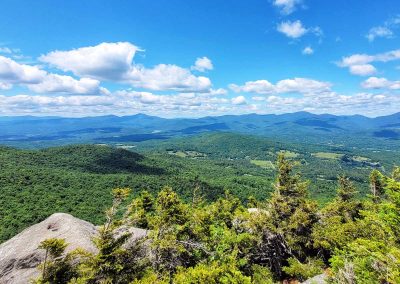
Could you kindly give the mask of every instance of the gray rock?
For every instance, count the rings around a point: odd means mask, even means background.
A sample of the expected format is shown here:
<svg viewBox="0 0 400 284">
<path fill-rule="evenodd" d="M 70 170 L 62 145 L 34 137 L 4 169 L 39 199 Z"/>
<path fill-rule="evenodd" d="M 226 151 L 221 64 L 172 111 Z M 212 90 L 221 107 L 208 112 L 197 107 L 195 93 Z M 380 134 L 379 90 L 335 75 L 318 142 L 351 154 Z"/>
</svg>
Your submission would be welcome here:
<svg viewBox="0 0 400 284">
<path fill-rule="evenodd" d="M 39 244 L 45 239 L 54 238 L 64 239 L 68 243 L 67 252 L 71 251 L 77 248 L 81 248 L 94 253 L 97 251 L 91 240 L 98 233 L 98 228 L 92 224 L 64 213 L 55 213 L 45 220 L 26 229 L 11 239 L 0 245 L 0 284 L 22 284 L 29 283 L 29 280 L 38 276 L 39 274 L 37 267 L 44 259 L 45 254 L 44 250 L 38 249 Z M 146 230 L 135 228 L 129 228 L 127 232 L 132 233 L 132 237 L 126 243 L 130 244 L 139 238 L 146 236 L 147 232 Z"/>
<path fill-rule="evenodd" d="M 37 248 L 43 240 L 50 238 L 57 238 L 64 239 L 68 243 L 67 252 L 80 247 L 92 252 L 96 250 L 90 239 L 97 233 L 96 227 L 90 223 L 74 217 L 68 214 L 60 213 L 55 213 L 45 220 L 26 229 L 11 239 L 0 245 L 0 283 L 28 283 L 31 278 L 36 277 L 39 273 L 36 267 L 43 261 L 45 252 Z"/>
<path fill-rule="evenodd" d="M 326 274 L 319 274 L 321 275 L 317 275 L 307 280 L 306 281 L 301 283 L 302 284 L 324 284 L 328 283 L 326 281 L 327 277 Z"/>
</svg>

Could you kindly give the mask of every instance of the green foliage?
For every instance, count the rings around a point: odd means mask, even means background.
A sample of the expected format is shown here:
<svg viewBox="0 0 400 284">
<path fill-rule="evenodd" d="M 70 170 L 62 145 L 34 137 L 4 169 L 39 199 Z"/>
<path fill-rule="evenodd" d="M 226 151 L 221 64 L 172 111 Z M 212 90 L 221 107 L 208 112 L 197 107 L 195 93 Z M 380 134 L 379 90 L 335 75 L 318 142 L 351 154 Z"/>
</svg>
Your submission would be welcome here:
<svg viewBox="0 0 400 284">
<path fill-rule="evenodd" d="M 275 186 L 275 190 L 269 202 L 269 208 L 273 223 L 277 231 L 283 235 L 288 245 L 303 259 L 306 251 L 312 247 L 311 238 L 310 238 L 312 227 L 317 222 L 316 210 L 317 212 L 317 204 L 308 198 L 308 193 L 307 189 L 308 183 L 300 180 L 299 174 L 293 173 L 293 163 L 285 159 L 284 155 L 279 155 L 277 165 L 278 172 Z"/>
<path fill-rule="evenodd" d="M 77 280 L 86 283 L 128 283 L 141 275 L 147 264 L 143 254 L 142 248 L 138 245 L 127 248 L 123 246 L 132 234 L 124 226 L 124 221 L 117 218 L 118 209 L 121 204 L 129 195 L 131 189 L 123 188 L 117 188 L 112 191 L 113 195 L 113 203 L 110 209 L 106 210 L 106 222 L 99 230 L 99 235 L 92 240 L 98 250 L 98 254 L 86 254 L 82 261 L 79 268 L 80 276 Z"/>
<path fill-rule="evenodd" d="M 65 250 L 65 249 L 67 246 L 67 245 L 63 239 L 58 239 L 50 238 L 52 239 L 47 239 L 41 242 L 39 248 L 40 249 L 45 249 L 47 254 L 52 258 L 56 258 L 61 256 Z"/>
<path fill-rule="evenodd" d="M 400 283 L 400 249 L 392 245 L 388 245 L 383 242 L 367 240 L 365 239 L 358 239 L 347 245 L 343 250 L 337 251 L 331 260 L 332 269 L 334 273 L 332 280 L 333 283 Z"/>
<path fill-rule="evenodd" d="M 279 152 L 298 154 L 292 159 L 298 164 L 304 178 L 311 181 L 309 189 L 312 198 L 324 205 L 333 199 L 337 176 L 345 172 L 350 178 L 358 192 L 357 197 L 365 197 L 370 190 L 367 185 L 369 172 L 375 167 L 385 174 L 384 169 L 391 169 L 399 159 L 399 151 L 383 151 L 382 148 L 370 150 L 371 144 L 360 141 L 355 149 L 339 145 L 302 144 L 289 139 L 284 142 L 255 136 L 230 133 L 208 133 L 177 139 L 129 144 L 140 154 L 118 148 L 98 145 L 76 145 L 37 150 L 18 150 L 0 146 L 0 242 L 7 240 L 28 226 L 41 221 L 51 214 L 57 212 L 67 212 L 98 225 L 104 223 L 104 210 L 111 206 L 109 190 L 116 187 L 131 187 L 136 198 L 144 190 L 155 196 L 165 186 L 171 186 L 184 201 L 192 201 L 195 195 L 208 202 L 217 200 L 227 189 L 242 201 L 246 201 L 250 195 L 258 201 L 266 200 L 274 190 L 273 183 L 275 172 L 273 167 L 264 168 L 251 163 L 252 160 L 261 161 L 275 161 Z M 320 152 L 341 155 L 346 154 L 347 159 L 323 159 L 311 154 Z M 202 154 L 186 156 L 182 158 L 169 154 L 169 150 Z"/>
<path fill-rule="evenodd" d="M 338 180 L 339 180 L 339 187 L 337 191 L 337 199 L 338 197 L 339 201 L 344 202 L 348 201 L 354 198 L 356 193 L 357 193 L 355 188 L 353 184 L 348 177 L 342 176 L 340 176 Z"/>
<path fill-rule="evenodd" d="M 382 174 L 377 170 L 376 169 L 372 171 L 369 177 L 370 182 L 371 194 L 372 196 L 374 201 L 376 202 L 381 198 L 384 193 L 384 178 Z"/>
<path fill-rule="evenodd" d="M 382 191 L 382 195 L 378 200 L 376 195 L 372 195 L 372 203 L 368 202 L 364 205 L 366 209 L 361 211 L 360 218 L 354 221 L 354 225 L 357 227 L 356 234 L 352 235 L 353 240 L 349 239 L 344 243 L 340 249 L 336 249 L 333 256 L 330 260 L 333 272 L 332 279 L 333 283 L 400 283 L 400 260 L 399 235 L 398 230 L 400 223 L 400 184 L 396 178 L 396 169 L 391 178 L 385 177 L 385 186 Z M 384 179 L 375 172 L 372 180 L 377 182 L 375 178 Z"/>
<path fill-rule="evenodd" d="M 242 195 L 244 201 L 247 197 L 247 192 L 261 192 L 261 188 L 270 187 L 270 181 L 263 176 L 245 176 L 249 171 L 240 165 L 233 166 L 212 161 L 206 161 L 198 162 L 193 160 L 187 161 L 170 156 L 150 155 L 144 156 L 124 150 L 103 146 L 70 146 L 34 151 L 22 150 L 0 147 L 0 243 L 10 238 L 28 226 L 39 222 L 56 212 L 65 212 L 99 225 L 105 222 L 104 210 L 112 205 L 109 196 L 109 190 L 118 187 L 128 187 L 132 189 L 134 195 L 138 196 L 141 191 L 148 191 L 153 197 L 165 186 L 171 186 L 185 201 L 193 200 L 193 187 L 198 186 L 197 195 L 208 201 L 215 200 L 224 193 L 224 188 L 233 188 Z"/>
<path fill-rule="evenodd" d="M 275 190 L 270 199 L 261 201 L 250 199 L 249 206 L 257 206 L 246 209 L 241 200 L 228 192 L 213 202 L 195 198 L 185 202 L 171 187 L 163 187 L 156 197 L 145 191 L 135 196 L 131 202 L 126 202 L 131 192 L 126 188 L 113 189 L 113 200 L 105 215 L 105 222 L 93 240 L 98 251 L 92 254 L 81 250 L 65 253 L 66 243 L 62 240 L 53 239 L 44 241 L 39 248 L 46 249 L 46 258 L 41 268 L 43 273 L 36 283 L 160 283 L 220 283 L 269 284 L 291 278 L 301 281 L 328 270 L 330 283 L 385 283 L 392 284 L 400 282 L 400 185 L 398 168 L 389 177 L 377 172 L 371 173 L 371 184 L 375 184 L 377 190 L 366 200 L 357 199 L 355 187 L 350 178 L 339 176 L 336 198 L 320 210 L 308 196 L 308 182 L 303 181 L 295 167 L 296 163 L 280 154 L 278 158 Z M 129 242 L 131 226 L 141 226 L 149 230 L 147 236 L 133 242 Z M 195 192 L 199 185 L 196 176 L 193 186 Z"/>
<path fill-rule="evenodd" d="M 204 283 L 217 284 L 251 284 L 251 278 L 243 275 L 241 271 L 233 264 L 226 263 L 222 264 L 214 262 L 203 264 L 201 263 L 196 266 L 192 268 L 184 269 L 179 269 L 174 278 L 173 283 L 180 284 L 200 284 Z"/>
<path fill-rule="evenodd" d="M 305 263 L 300 262 L 300 261 L 293 257 L 288 259 L 288 266 L 284 267 L 283 266 L 283 271 L 287 273 L 288 275 L 300 280 L 300 281 L 304 281 L 316 275 L 323 273 L 324 262 L 322 260 L 318 259 L 314 259 L 308 258 Z"/>
<path fill-rule="evenodd" d="M 312 234 L 315 248 L 323 249 L 328 256 L 336 249 L 342 247 L 353 240 L 355 236 L 360 235 L 362 231 L 356 220 L 360 217 L 363 206 L 361 202 L 355 198 L 355 190 L 353 184 L 347 177 L 341 176 L 338 182 L 337 197 L 324 208 L 320 211 L 320 221 L 315 224 Z"/>
<path fill-rule="evenodd" d="M 252 266 L 252 283 L 255 284 L 272 284 L 274 283 L 273 276 L 272 272 L 267 268 L 256 264 Z"/>
<path fill-rule="evenodd" d="M 74 259 L 74 252 L 69 253 L 64 255 L 67 244 L 64 239 L 50 238 L 52 239 L 47 239 L 41 242 L 38 248 L 45 250 L 45 257 L 43 263 L 39 267 L 41 270 L 41 276 L 32 282 L 39 284 L 43 283 L 60 284 L 67 283 L 77 275 L 77 268 L 74 264 L 72 260 Z"/>
</svg>

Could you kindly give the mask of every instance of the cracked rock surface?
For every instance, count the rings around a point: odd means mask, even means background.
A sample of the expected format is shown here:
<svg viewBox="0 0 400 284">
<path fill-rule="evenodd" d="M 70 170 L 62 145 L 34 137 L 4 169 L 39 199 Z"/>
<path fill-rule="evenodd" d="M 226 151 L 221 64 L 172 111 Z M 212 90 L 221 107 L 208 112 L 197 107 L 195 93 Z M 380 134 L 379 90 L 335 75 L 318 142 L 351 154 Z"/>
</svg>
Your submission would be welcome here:
<svg viewBox="0 0 400 284">
<path fill-rule="evenodd" d="M 97 234 L 97 229 L 93 224 L 74 217 L 71 215 L 63 213 L 55 213 L 43 221 L 28 228 L 23 231 L 9 240 L 0 245 L 0 284 L 17 283 L 15 284 L 29 283 L 30 279 L 38 276 L 39 272 L 36 267 L 44 260 L 45 251 L 38 249 L 40 242 L 49 238 L 57 238 L 64 239 L 68 244 L 66 251 L 68 252 L 77 248 L 83 248 L 94 253 L 96 250 L 90 239 Z"/>
</svg>

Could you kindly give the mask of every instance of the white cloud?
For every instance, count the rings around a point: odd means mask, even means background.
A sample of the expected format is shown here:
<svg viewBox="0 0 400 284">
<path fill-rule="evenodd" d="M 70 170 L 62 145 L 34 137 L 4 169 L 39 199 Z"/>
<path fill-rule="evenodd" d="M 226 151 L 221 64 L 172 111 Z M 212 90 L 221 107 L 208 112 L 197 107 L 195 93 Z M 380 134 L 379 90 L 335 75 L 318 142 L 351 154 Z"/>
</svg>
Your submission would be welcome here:
<svg viewBox="0 0 400 284">
<path fill-rule="evenodd" d="M 350 73 L 355 75 L 366 76 L 371 75 L 376 73 L 376 69 L 373 65 L 369 64 L 363 64 L 359 65 L 353 65 L 349 66 L 349 69 Z"/>
<path fill-rule="evenodd" d="M 129 81 L 133 86 L 153 90 L 159 90 L 157 91 L 167 90 L 187 92 L 208 92 L 211 87 L 211 82 L 209 78 L 201 76 L 195 76 L 187 69 L 174 65 L 160 64 L 151 69 L 141 68 L 136 68 L 132 72 Z"/>
<path fill-rule="evenodd" d="M 289 21 L 283 22 L 277 25 L 277 31 L 278 31 L 284 34 L 288 37 L 296 39 L 301 37 L 307 33 L 308 31 L 299 20 L 293 22 Z"/>
<path fill-rule="evenodd" d="M 364 76 L 371 75 L 377 72 L 376 68 L 371 63 L 378 62 L 388 62 L 398 60 L 400 60 L 400 49 L 397 50 L 393 50 L 388 52 L 372 55 L 364 54 L 355 54 L 347 57 L 343 57 L 340 62 L 335 63 L 340 67 L 345 68 L 349 68 L 349 71 L 353 74 L 360 75 Z"/>
<path fill-rule="evenodd" d="M 390 81 L 387 79 L 385 78 L 371 77 L 361 83 L 361 86 L 366 89 L 384 89 L 399 90 L 400 88 L 400 81 Z"/>
<path fill-rule="evenodd" d="M 383 25 L 372 27 L 368 32 L 365 37 L 369 40 L 368 41 L 372 42 L 377 38 L 388 38 L 386 39 L 394 38 L 394 30 L 398 28 L 399 28 L 400 22 L 400 16 L 398 15 L 397 17 L 391 18 L 383 23 Z"/>
<path fill-rule="evenodd" d="M 226 95 L 228 93 L 226 89 L 222 88 L 217 88 L 219 89 L 211 89 L 209 93 L 211 95 Z"/>
<path fill-rule="evenodd" d="M 15 83 L 20 84 L 33 84 L 38 83 L 42 81 L 46 75 L 45 71 L 41 70 L 36 66 L 32 66 L 18 63 L 4 56 L 0 56 L 0 82 L 4 83 L 13 84 Z"/>
<path fill-rule="evenodd" d="M 147 92 L 128 91 L 124 90 L 104 95 L 83 96 L 81 95 L 25 95 L 5 96 L 0 95 L 0 115 L 12 115 L 23 114 L 46 115 L 77 116 L 82 116 L 106 114 L 130 114 L 139 112 L 165 116 L 191 116 L 214 115 L 229 111 L 241 112 L 243 107 L 233 105 L 229 99 L 221 97 L 209 96 L 204 96 L 204 94 L 194 93 L 165 94 L 161 95 Z"/>
<path fill-rule="evenodd" d="M 131 72 L 132 66 L 132 62 L 136 52 L 140 50 L 137 46 L 127 42 L 118 42 L 116 43 L 102 43 L 96 46 L 92 46 L 79 48 L 68 51 L 54 51 L 40 57 L 39 60 L 66 72 L 70 71 L 78 76 L 88 77 L 103 80 L 116 80 L 120 81 L 126 79 L 125 77 Z"/>
<path fill-rule="evenodd" d="M 58 93 L 81 94 L 91 95 L 108 92 L 104 88 L 100 88 L 100 83 L 98 80 L 87 78 L 81 78 L 79 81 L 69 76 L 53 74 L 48 74 L 43 81 L 37 84 L 28 85 L 29 89 L 37 93 Z"/>
<path fill-rule="evenodd" d="M 303 78 L 295 78 L 293 79 L 287 79 L 279 81 L 276 86 L 277 93 L 301 93 L 305 94 L 314 93 L 319 93 L 329 91 L 331 87 L 331 83 L 319 81 L 311 79 Z"/>
<path fill-rule="evenodd" d="M 239 86 L 235 84 L 231 84 L 230 83 L 229 88 L 235 92 L 245 92 L 250 93 L 265 94 L 274 93 L 275 91 L 275 87 L 273 84 L 266 80 L 259 80 L 255 81 L 249 81 L 244 84 L 245 85 Z"/>
<path fill-rule="evenodd" d="M 204 72 L 208 70 L 212 70 L 213 69 L 213 65 L 211 60 L 210 59 L 206 57 L 201 57 L 203 58 L 197 58 L 197 59 L 194 66 L 191 67 L 192 70 L 196 70 L 200 72 Z"/>
<path fill-rule="evenodd" d="M 232 98 L 231 102 L 233 103 L 231 104 L 237 105 L 241 105 L 246 104 L 246 98 L 243 96 L 238 96 L 234 98 Z"/>
<path fill-rule="evenodd" d="M 274 94 L 263 97 L 253 97 L 251 105 L 247 103 L 245 97 L 239 96 L 229 100 L 225 97 L 204 96 L 204 94 L 192 93 L 165 94 L 161 95 L 147 92 L 125 91 L 118 91 L 107 95 L 95 95 L 91 96 L 79 95 L 20 95 L 8 96 L 0 95 L 0 115 L 46 115 L 79 116 L 110 114 L 126 115 L 140 112 L 169 117 L 184 116 L 195 117 L 208 115 L 235 114 L 254 112 L 261 113 L 284 113 L 298 111 L 308 111 L 316 113 L 349 114 L 380 115 L 393 113 L 400 109 L 400 95 L 391 93 L 360 93 L 349 96 L 341 95 L 332 91 L 328 92 L 316 93 L 312 96 L 304 95 L 300 97 L 282 97 Z"/>
<path fill-rule="evenodd" d="M 393 31 L 387 27 L 379 26 L 371 28 L 366 36 L 367 40 L 371 42 L 375 40 L 375 38 L 379 37 L 386 38 L 391 38 L 393 35 Z"/>
<path fill-rule="evenodd" d="M 267 98 L 260 96 L 253 96 L 252 99 L 254 101 L 263 101 Z"/>
<path fill-rule="evenodd" d="M 304 55 L 310 55 L 314 53 L 314 50 L 309 46 L 308 46 L 304 48 L 302 52 Z"/>
<path fill-rule="evenodd" d="M 288 37 L 291 38 L 296 39 L 301 37 L 308 33 L 311 33 L 318 37 L 320 37 L 323 35 L 323 31 L 320 27 L 316 27 L 306 28 L 299 19 L 295 21 L 288 21 L 282 22 L 277 25 L 277 31 L 282 33 Z"/>
<path fill-rule="evenodd" d="M 152 90 L 167 90 L 191 92 L 207 92 L 211 87 L 211 82 L 207 77 L 193 75 L 190 70 L 171 64 L 161 64 L 149 69 L 141 65 L 135 64 L 133 61 L 136 52 L 141 50 L 136 46 L 127 42 L 120 42 L 116 43 L 102 43 L 96 46 L 84 47 L 67 51 L 54 51 L 40 57 L 40 60 L 66 72 L 69 71 L 76 75 L 101 80 L 128 83 L 136 87 L 144 88 Z M 202 59 L 198 67 L 205 70 L 212 67 L 212 63 Z"/>
<path fill-rule="evenodd" d="M 331 83 L 305 78 L 295 78 L 293 79 L 287 79 L 278 81 L 275 85 L 266 80 L 248 81 L 244 85 L 240 86 L 233 84 L 229 86 L 233 91 L 238 92 L 242 92 L 262 94 L 275 94 L 294 93 L 307 94 L 320 93 L 330 91 Z"/>
<path fill-rule="evenodd" d="M 397 112 L 400 107 L 400 96 L 393 94 L 381 94 L 359 93 L 349 96 L 341 95 L 334 92 L 313 96 L 307 96 L 299 98 L 292 97 L 268 96 L 267 99 L 266 112 L 283 113 L 298 111 L 309 111 L 315 113 L 348 114 L 361 114 L 373 116 L 380 115 L 385 115 Z"/>
<path fill-rule="evenodd" d="M 94 79 L 84 78 L 77 80 L 69 76 L 52 74 L 45 71 L 36 66 L 32 66 L 18 63 L 11 59 L 1 56 L 0 57 L 0 89 L 10 89 L 13 84 L 23 85 L 28 87 L 31 90 L 38 93 L 58 93 L 81 94 L 92 94 L 106 93 L 107 91 L 99 86 L 100 82 Z"/>
<path fill-rule="evenodd" d="M 296 10 L 297 6 L 298 5 L 302 4 L 302 0 L 274 0 L 273 5 L 279 8 L 281 13 L 285 15 L 288 15 L 292 13 Z"/>
</svg>

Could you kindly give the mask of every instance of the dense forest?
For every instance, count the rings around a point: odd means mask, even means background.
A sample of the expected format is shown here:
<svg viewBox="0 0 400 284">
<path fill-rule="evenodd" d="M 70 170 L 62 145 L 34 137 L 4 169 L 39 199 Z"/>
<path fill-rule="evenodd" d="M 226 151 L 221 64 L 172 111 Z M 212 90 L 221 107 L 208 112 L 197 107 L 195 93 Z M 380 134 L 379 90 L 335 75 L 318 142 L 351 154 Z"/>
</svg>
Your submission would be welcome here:
<svg viewBox="0 0 400 284">
<path fill-rule="evenodd" d="M 198 186 L 202 196 L 209 202 L 216 201 L 227 190 L 244 204 L 248 203 L 248 197 L 252 196 L 257 200 L 266 200 L 274 190 L 273 182 L 276 170 L 275 160 L 280 153 L 284 153 L 286 157 L 295 163 L 295 171 L 301 171 L 303 178 L 311 181 L 309 186 L 310 196 L 321 206 L 331 201 L 335 196 L 338 175 L 347 175 L 357 188 L 357 198 L 364 198 L 368 193 L 368 175 L 375 168 L 388 175 L 399 158 L 398 152 L 372 149 L 356 149 L 334 145 L 319 145 L 294 143 L 289 141 L 281 142 L 260 137 L 230 133 L 206 133 L 189 137 L 139 143 L 104 145 L 76 145 L 34 150 L 24 150 L 5 147 L 0 147 L 0 242 L 7 240 L 25 228 L 42 220 L 56 212 L 65 212 L 99 225 L 104 221 L 103 211 L 112 204 L 108 194 L 111 188 L 126 187 L 131 188 L 134 196 L 145 190 L 155 195 L 165 186 L 171 186 L 185 202 L 192 200 L 194 187 Z"/>
<path fill-rule="evenodd" d="M 104 219 L 104 211 L 111 203 L 109 195 L 109 190 L 116 187 L 130 187 L 135 195 L 145 189 L 155 195 L 163 186 L 170 185 L 185 200 L 191 200 L 192 189 L 195 185 L 199 186 L 202 194 L 207 200 L 212 201 L 223 195 L 225 189 L 230 189 L 244 201 L 249 194 L 264 199 L 271 190 L 273 177 L 260 174 L 261 169 L 255 166 L 249 169 L 232 161 L 200 161 L 183 159 L 172 155 L 142 155 L 125 150 L 105 146 L 83 145 L 44 149 L 39 151 L 33 150 L 18 150 L 4 147 L 0 149 L 0 242 L 7 240 L 23 229 L 44 219 L 55 212 L 66 212 L 99 225 Z"/>
<path fill-rule="evenodd" d="M 132 199 L 128 197 L 131 189 L 121 188 L 113 190 L 114 201 L 106 212 L 106 220 L 98 235 L 93 241 L 99 252 L 94 254 L 79 249 L 63 255 L 67 244 L 61 239 L 47 239 L 39 247 L 46 251 L 47 257 L 39 268 L 43 272 L 35 283 L 275 283 L 285 279 L 294 279 L 302 281 L 315 275 L 325 272 L 330 283 L 400 283 L 400 169 L 396 167 L 389 176 L 374 169 L 369 176 L 369 195 L 363 200 L 356 199 L 356 190 L 352 182 L 345 176 L 338 177 L 336 197 L 321 209 L 309 196 L 308 183 L 295 172 L 293 163 L 280 154 L 276 164 L 276 175 L 273 194 L 268 198 L 261 201 L 250 196 L 246 205 L 228 192 L 214 202 L 206 202 L 197 185 L 192 188 L 193 195 L 191 201 L 185 203 L 171 187 L 164 187 L 156 196 L 145 191 Z M 131 226 L 149 229 L 147 236 L 127 246 L 130 236 L 129 230 Z"/>
</svg>

